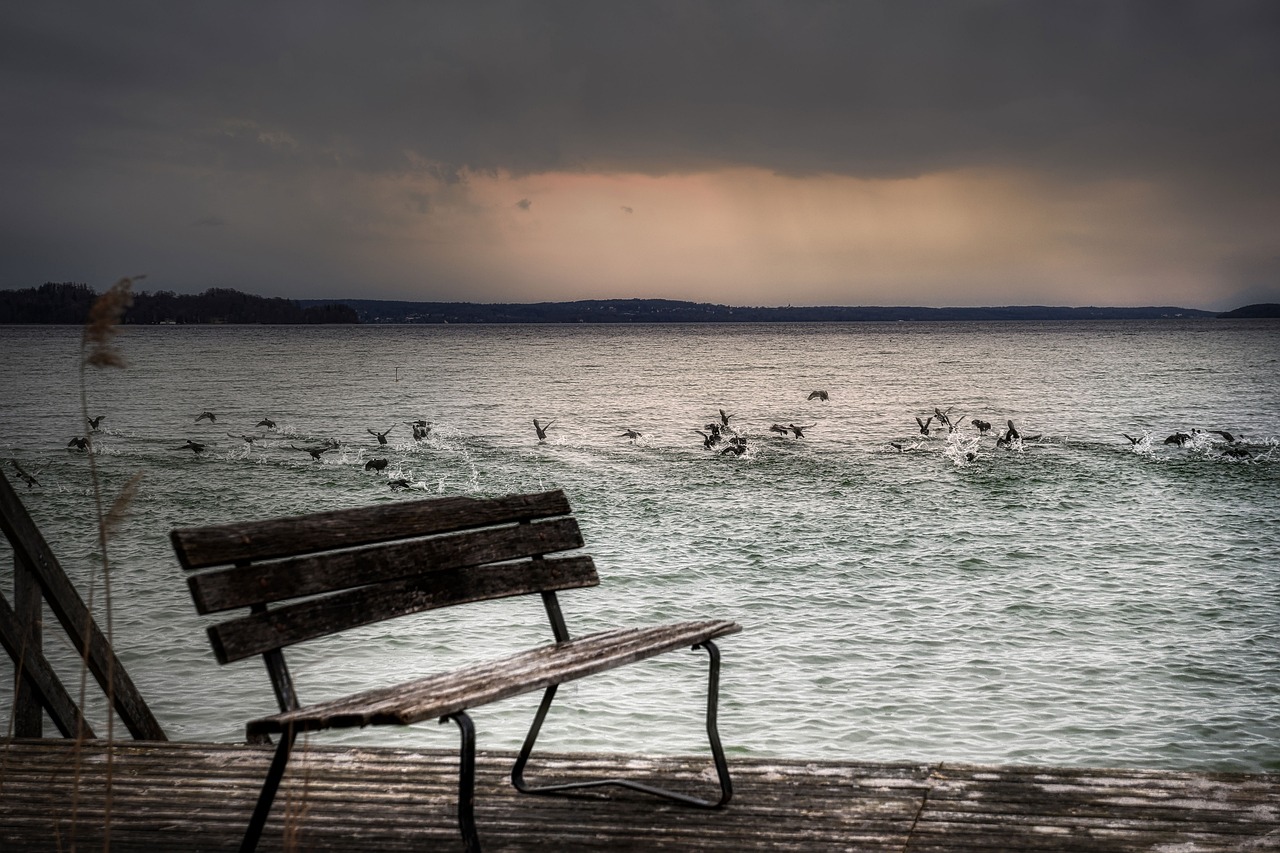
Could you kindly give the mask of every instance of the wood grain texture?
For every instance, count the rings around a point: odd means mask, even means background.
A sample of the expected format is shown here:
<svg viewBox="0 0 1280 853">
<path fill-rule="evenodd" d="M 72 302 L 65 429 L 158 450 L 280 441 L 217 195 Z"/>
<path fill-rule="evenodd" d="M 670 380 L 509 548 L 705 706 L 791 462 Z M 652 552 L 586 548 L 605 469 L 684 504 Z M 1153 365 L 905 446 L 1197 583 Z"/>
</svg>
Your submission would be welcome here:
<svg viewBox="0 0 1280 853">
<path fill-rule="evenodd" d="M 446 533 L 466 529 L 566 515 L 570 512 L 567 496 L 560 490 L 490 499 L 453 497 L 387 504 L 258 521 L 171 530 L 170 537 L 180 563 L 188 570 L 230 563 L 259 561 L 394 540 Z"/>
<path fill-rule="evenodd" d="M 198 613 L 208 613 L 341 590 L 432 572 L 541 555 L 579 548 L 584 544 L 576 519 L 561 518 L 548 521 L 491 528 L 328 553 L 213 570 L 190 575 L 188 582 Z"/>
<path fill-rule="evenodd" d="M 76 649 L 88 651 L 85 662 L 105 694 L 111 697 L 113 707 L 132 736 L 139 739 L 165 740 L 164 732 L 90 613 L 8 480 L 0 472 L 0 527 L 15 553 L 35 576 L 45 601 Z"/>
<path fill-rule="evenodd" d="M 620 789 L 573 797 L 520 796 L 509 783 L 512 754 L 483 752 L 478 755 L 476 805 L 480 836 L 486 850 L 537 853 L 676 850 L 703 853 L 826 851 L 1003 853 L 1026 850 L 1054 853 L 1206 853 L 1280 850 L 1280 776 L 1175 771 L 824 761 L 733 756 L 735 800 L 721 811 L 694 810 Z M 236 850 L 271 757 L 271 749 L 244 745 L 89 741 L 82 749 L 79 788 L 74 744 L 50 739 L 0 742 L 0 851 L 103 850 L 105 796 L 112 796 L 111 849 L 116 853 Z M 301 741 L 259 849 L 333 851 L 460 850 L 454 813 L 458 769 L 453 729 L 429 725 L 421 729 L 423 748 L 334 747 Z M 704 756 L 655 757 L 630 754 L 556 754 L 539 757 L 529 770 L 555 781 L 607 776 L 670 784 L 697 795 L 715 787 Z M 105 756 L 113 750 L 111 779 Z"/>
<path fill-rule="evenodd" d="M 251 721 L 245 728 L 248 736 L 281 732 L 291 725 L 300 731 L 385 725 L 406 725 L 439 717 L 579 678 L 740 631 L 740 625 L 726 620 L 708 620 L 607 631 L 559 644 L 550 645 L 494 661 L 476 663 L 465 668 L 354 695 L 342 699 Z"/>
<path fill-rule="evenodd" d="M 266 612 L 237 618 L 210 626 L 207 631 L 219 662 L 225 663 L 374 622 L 448 606 L 550 590 L 572 589 L 596 584 L 598 580 L 592 558 L 580 556 L 452 569 L 350 590 L 279 606 Z"/>
</svg>

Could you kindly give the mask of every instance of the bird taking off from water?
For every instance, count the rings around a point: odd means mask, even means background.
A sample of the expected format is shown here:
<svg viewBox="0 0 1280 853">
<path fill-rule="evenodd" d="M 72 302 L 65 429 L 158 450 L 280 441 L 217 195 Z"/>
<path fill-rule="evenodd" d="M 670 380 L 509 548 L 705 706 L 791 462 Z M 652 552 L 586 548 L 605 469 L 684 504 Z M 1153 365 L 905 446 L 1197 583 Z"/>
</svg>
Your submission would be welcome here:
<svg viewBox="0 0 1280 853">
<path fill-rule="evenodd" d="M 734 415 L 726 413 L 723 409 L 718 409 L 722 425 L 726 428 L 730 426 L 729 421 Z"/>
<path fill-rule="evenodd" d="M 637 440 L 638 438 L 642 437 L 643 433 L 632 429 L 625 429 L 618 437 L 625 437 L 633 441 Z"/>
<path fill-rule="evenodd" d="M 388 444 L 386 436 L 394 429 L 394 425 L 384 432 L 380 433 L 372 429 L 367 428 L 367 432 L 375 437 L 380 445 L 384 445 Z"/>
<path fill-rule="evenodd" d="M 431 426 L 426 420 L 418 420 L 411 422 L 405 422 L 407 425 L 411 426 L 414 440 L 423 440 L 430 436 Z"/>
<path fill-rule="evenodd" d="M 972 423 L 978 430 L 980 434 L 986 434 L 991 428 L 991 423 L 978 419 L 972 419 Z"/>
<path fill-rule="evenodd" d="M 322 446 L 309 448 L 305 447 L 298 447 L 292 444 L 289 446 L 293 449 L 309 453 L 314 461 L 320 461 L 321 455 L 336 448 L 329 446 Z"/>
<path fill-rule="evenodd" d="M 201 453 L 205 449 L 205 445 L 201 443 L 197 443 L 189 439 L 188 438 L 185 445 L 176 449 L 188 449 L 197 454 Z"/>
<path fill-rule="evenodd" d="M 799 439 L 804 437 L 804 430 L 816 426 L 816 424 L 804 425 L 797 425 L 793 423 L 788 425 L 795 438 Z"/>
<path fill-rule="evenodd" d="M 258 427 L 263 427 L 270 430 L 274 430 L 276 427 L 276 423 L 272 420 L 268 418 L 264 418 L 255 425 Z"/>
<path fill-rule="evenodd" d="M 539 441 L 546 441 L 546 432 L 554 423 L 554 421 L 550 421 L 544 426 L 539 423 L 538 419 L 534 418 L 532 421 L 537 437 Z"/>
<path fill-rule="evenodd" d="M 769 431 L 785 436 L 789 434 L 789 427 L 774 422 L 769 428 Z"/>
<path fill-rule="evenodd" d="M 919 429 L 920 434 L 927 436 L 930 434 L 929 430 L 929 426 L 933 420 L 932 416 L 922 421 L 917 415 L 916 419 Z"/>
<path fill-rule="evenodd" d="M 371 459 L 367 461 L 364 467 L 365 471 L 373 470 L 380 471 L 385 469 L 388 465 L 388 459 Z"/>
<path fill-rule="evenodd" d="M 11 459 L 10 463 L 19 477 L 31 488 L 39 484 L 35 477 L 22 469 L 17 460 Z"/>
<path fill-rule="evenodd" d="M 809 394 L 807 399 L 811 401 L 815 399 L 822 401 L 828 401 L 829 397 L 828 392 L 824 390 L 814 390 Z"/>
<path fill-rule="evenodd" d="M 89 445 L 89 440 L 84 437 L 74 437 L 67 442 L 67 447 L 74 447 L 80 450 L 87 450 Z"/>
<path fill-rule="evenodd" d="M 206 410 L 201 412 L 196 418 L 194 422 L 198 423 L 203 420 L 208 419 L 211 423 L 215 423 L 217 419 L 216 414 Z"/>
<path fill-rule="evenodd" d="M 87 418 L 87 422 L 92 431 L 97 431 L 101 422 L 105 417 L 101 415 L 95 418 Z"/>
<path fill-rule="evenodd" d="M 1188 443 L 1192 440 L 1192 436 L 1189 434 L 1181 432 L 1176 432 L 1165 439 L 1163 443 L 1167 445 L 1173 445 L 1182 446 Z"/>
</svg>

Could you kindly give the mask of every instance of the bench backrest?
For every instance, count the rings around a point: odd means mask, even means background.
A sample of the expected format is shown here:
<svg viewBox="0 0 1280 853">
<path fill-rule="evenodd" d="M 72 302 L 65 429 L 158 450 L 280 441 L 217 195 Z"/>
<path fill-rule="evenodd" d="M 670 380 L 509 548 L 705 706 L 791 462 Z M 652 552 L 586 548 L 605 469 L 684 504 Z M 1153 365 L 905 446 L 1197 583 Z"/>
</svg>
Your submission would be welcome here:
<svg viewBox="0 0 1280 853">
<path fill-rule="evenodd" d="M 172 530 L 171 540 L 181 565 L 188 570 L 209 569 L 187 577 L 197 612 L 204 614 L 248 607 L 251 613 L 209 626 L 208 635 L 221 664 L 263 653 L 270 670 L 282 647 L 362 625 L 445 606 L 530 593 L 542 593 L 557 641 L 568 638 L 553 594 L 558 590 L 597 585 L 598 579 L 592 559 L 584 554 L 547 559 L 549 554 L 582 547 L 583 539 L 563 491 L 553 491 L 488 499 L 457 497 L 396 503 L 253 522 Z M 282 707 L 287 701 L 276 684 Z"/>
</svg>

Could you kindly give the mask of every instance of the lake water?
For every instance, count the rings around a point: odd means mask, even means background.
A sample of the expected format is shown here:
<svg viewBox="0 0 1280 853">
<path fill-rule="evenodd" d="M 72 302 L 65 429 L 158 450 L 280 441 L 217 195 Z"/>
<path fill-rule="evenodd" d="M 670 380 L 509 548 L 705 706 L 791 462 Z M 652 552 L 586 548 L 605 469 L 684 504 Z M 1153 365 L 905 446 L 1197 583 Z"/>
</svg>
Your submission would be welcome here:
<svg viewBox="0 0 1280 853">
<path fill-rule="evenodd" d="M 88 414 L 104 416 L 95 459 L 109 495 L 137 472 L 145 474 L 129 518 L 111 545 L 114 637 L 123 661 L 172 739 L 238 741 L 246 719 L 276 710 L 260 661 L 217 665 L 166 537 L 171 528 L 448 495 L 490 496 L 558 487 L 568 492 L 603 580 L 599 588 L 564 593 L 562 603 L 574 633 L 687 618 L 734 617 L 745 631 L 725 639 L 720 728 L 730 754 L 1280 771 L 1280 323 L 1175 320 L 1085 323 L 608 326 L 128 327 L 118 341 L 129 366 L 88 375 Z M 0 451 L 39 479 L 29 490 L 4 467 L 65 566 L 103 619 L 87 456 L 65 446 L 81 427 L 77 327 L 0 327 Z M 537 597 L 417 615 L 290 651 L 304 703 L 389 679 L 398 680 L 550 640 Z M 670 655 L 564 687 L 541 741 L 549 749 L 700 753 L 705 654 Z M 529 695 L 475 711 L 481 748 L 517 748 L 538 699 Z M 454 748 L 455 731 L 434 725 L 314 737 L 320 740 Z M 741 457 L 705 449 L 698 433 L 724 409 L 749 447 Z M 938 407 L 965 419 L 954 434 L 921 435 L 916 422 Z M 1186 446 L 1164 445 L 1165 436 L 1200 429 L 1243 435 L 1247 455 L 1231 456 L 1221 435 L 1200 431 Z M 8 715 L 12 666 L 0 655 L 0 709 Z M 1012 418 L 1025 440 L 997 448 L 994 432 Z M 74 693 L 80 680 L 69 652 L 53 649 Z M 341 443 L 317 462 L 298 449 L 328 439 Z M 431 436 L 415 442 L 405 421 L 431 420 Z M 769 432 L 771 424 L 813 425 L 799 438 Z M 544 444 L 535 438 L 532 418 L 554 422 Z M 4 552 L 0 584 L 11 591 L 12 558 Z M 188 438 L 209 445 L 202 455 L 179 449 Z M 410 480 L 413 490 L 391 491 L 388 476 Z M 367 432 L 394 426 L 385 448 Z M 385 472 L 365 471 L 369 458 L 388 458 Z M 972 420 L 993 422 L 993 434 L 979 436 Z M 275 433 L 254 427 L 265 416 L 279 424 Z M 62 635 L 50 618 L 47 643 Z"/>
</svg>

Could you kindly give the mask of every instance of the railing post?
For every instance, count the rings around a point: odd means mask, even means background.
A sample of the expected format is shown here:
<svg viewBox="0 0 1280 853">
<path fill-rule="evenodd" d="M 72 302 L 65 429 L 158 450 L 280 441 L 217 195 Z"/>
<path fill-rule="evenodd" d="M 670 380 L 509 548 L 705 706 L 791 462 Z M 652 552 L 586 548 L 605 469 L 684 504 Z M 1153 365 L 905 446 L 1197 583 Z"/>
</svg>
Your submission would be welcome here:
<svg viewBox="0 0 1280 853">
<path fill-rule="evenodd" d="M 15 552 L 14 590 L 17 627 L 22 645 L 29 651 L 42 652 L 42 624 L 43 606 L 38 582 L 33 572 L 21 555 Z M 16 737 L 39 738 L 43 736 L 43 711 L 30 674 L 23 671 L 21 655 L 15 662 L 15 680 L 13 697 L 14 733 Z"/>
</svg>

